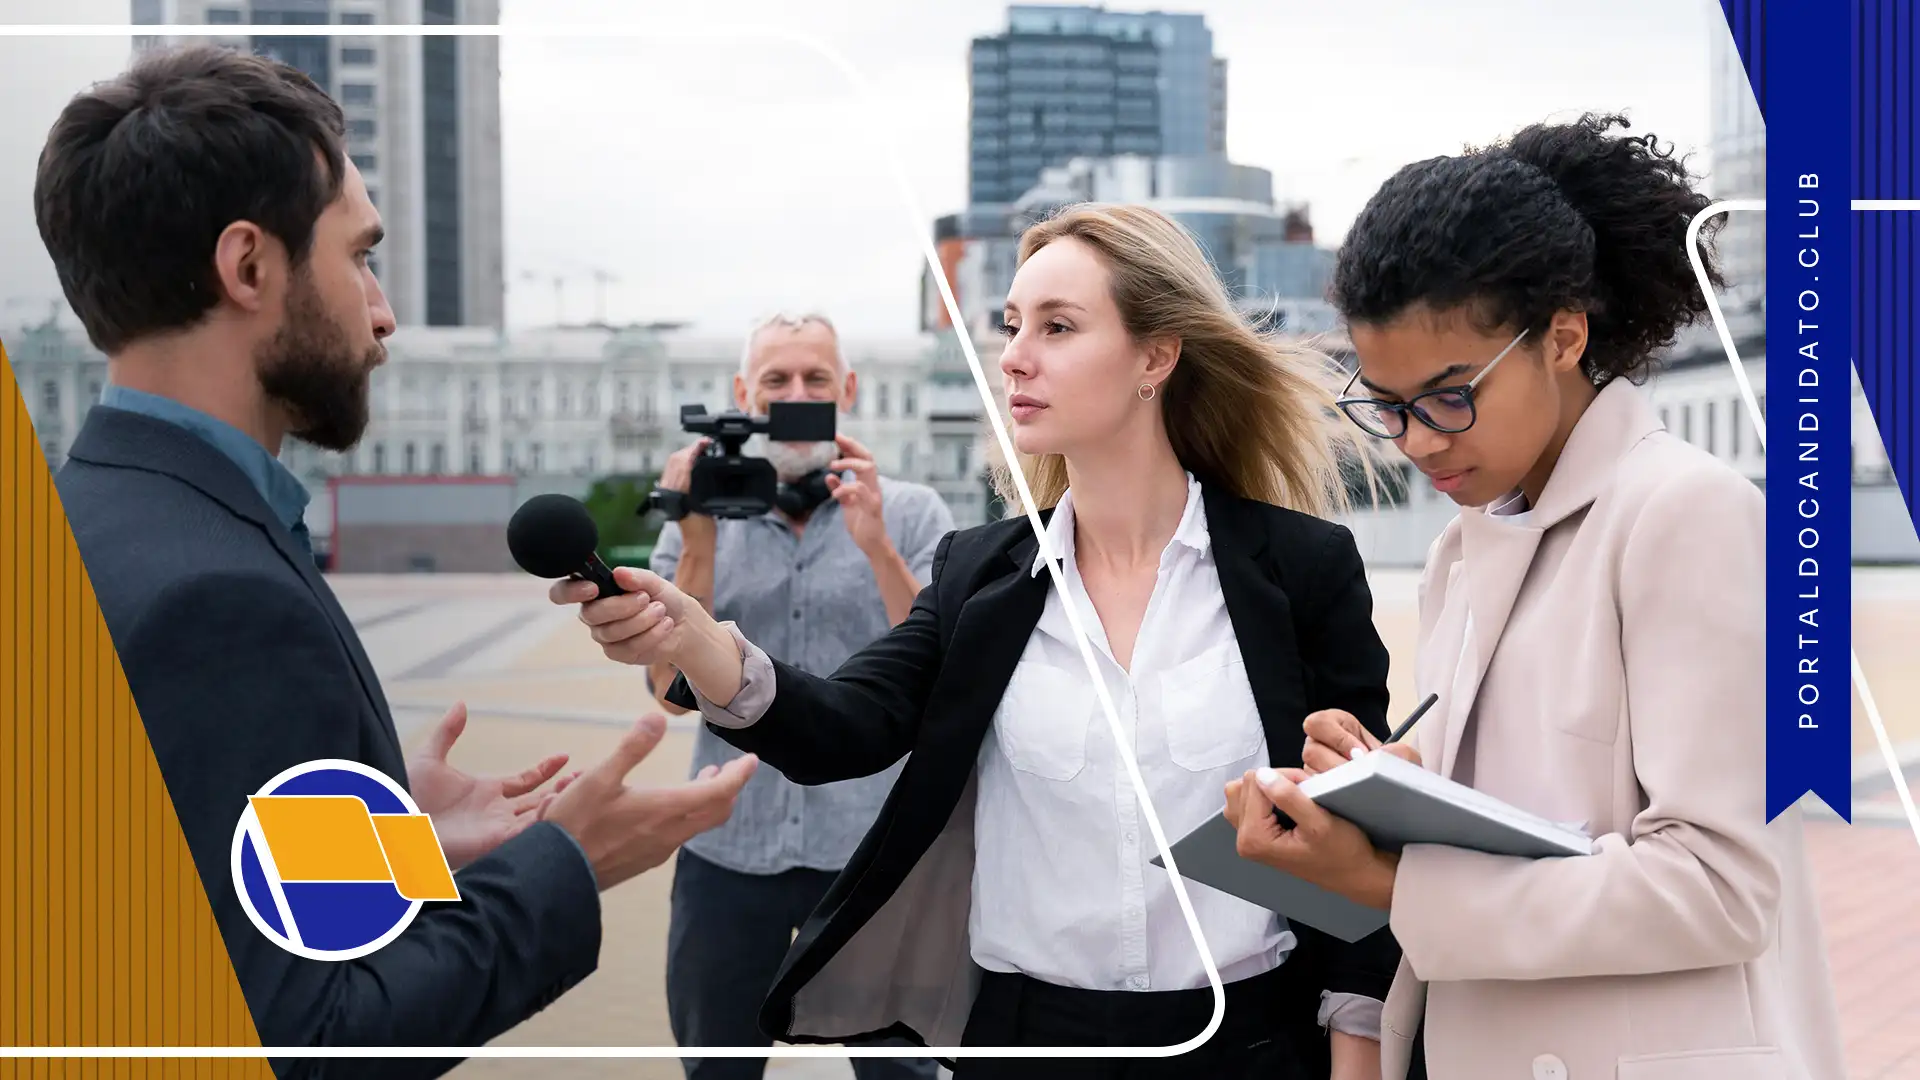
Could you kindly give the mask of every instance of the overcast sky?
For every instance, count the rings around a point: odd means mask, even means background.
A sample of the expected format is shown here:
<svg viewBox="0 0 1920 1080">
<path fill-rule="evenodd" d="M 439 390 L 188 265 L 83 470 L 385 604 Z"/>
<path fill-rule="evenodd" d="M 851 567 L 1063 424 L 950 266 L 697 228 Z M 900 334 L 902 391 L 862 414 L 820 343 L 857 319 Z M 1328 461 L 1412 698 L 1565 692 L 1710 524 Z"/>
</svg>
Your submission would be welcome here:
<svg viewBox="0 0 1920 1080">
<path fill-rule="evenodd" d="M 564 304 L 570 322 L 593 313 L 592 267 L 619 277 L 605 292 L 611 319 L 685 319 L 722 334 L 775 307 L 821 307 L 854 334 L 906 334 L 916 330 L 923 240 L 933 218 L 965 204 L 968 43 L 1004 27 L 1005 1 L 733 0 L 723 8 L 728 23 L 799 30 L 840 52 L 875 91 L 864 99 L 827 59 L 789 44 L 741 39 L 629 40 L 606 34 L 503 42 L 502 92 L 509 320 L 521 324 L 553 321 L 554 286 L 522 275 L 572 274 Z M 1318 240 L 1332 245 L 1379 182 L 1404 162 L 1494 139 L 1532 121 L 1614 109 L 1684 149 L 1705 150 L 1708 138 L 1708 33 L 1726 33 L 1714 0 L 1222 0 L 1168 1 L 1161 9 L 1204 12 L 1228 69 L 1228 154 L 1237 161 L 1273 170 L 1280 199 L 1310 201 Z M 122 68 L 130 53 L 126 38 L 0 38 L 0 327 L 45 310 L 58 288 L 32 222 L 34 160 L 50 123 L 71 94 Z M 659 24 L 650 8 L 683 25 L 691 5 L 615 0 L 503 0 L 503 22 Z M 0 0 L 0 11 L 21 23 L 124 21 L 129 0 Z M 892 168 L 898 162 L 916 205 L 909 208 Z"/>
</svg>

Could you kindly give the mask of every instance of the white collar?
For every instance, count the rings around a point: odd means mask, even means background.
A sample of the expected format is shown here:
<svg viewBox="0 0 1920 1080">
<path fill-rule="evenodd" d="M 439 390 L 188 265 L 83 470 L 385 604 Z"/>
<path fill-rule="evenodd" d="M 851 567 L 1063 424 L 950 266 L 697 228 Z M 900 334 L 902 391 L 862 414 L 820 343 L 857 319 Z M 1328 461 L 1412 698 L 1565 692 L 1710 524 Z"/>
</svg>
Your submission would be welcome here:
<svg viewBox="0 0 1920 1080">
<path fill-rule="evenodd" d="M 1534 508 L 1522 491 L 1516 490 L 1509 495 L 1490 505 L 1487 510 L 1487 516 L 1491 519 L 1511 524 L 1527 524 Z"/>
<path fill-rule="evenodd" d="M 1030 577 L 1039 575 L 1046 567 L 1046 552 L 1049 547 L 1058 554 L 1063 568 L 1073 563 L 1073 518 L 1070 488 L 1061 496 L 1047 525 L 1045 540 L 1030 569 Z M 1183 514 L 1172 539 L 1203 554 L 1210 549 L 1210 536 L 1206 523 L 1201 484 L 1189 471 L 1186 475 L 1188 495 Z"/>
</svg>

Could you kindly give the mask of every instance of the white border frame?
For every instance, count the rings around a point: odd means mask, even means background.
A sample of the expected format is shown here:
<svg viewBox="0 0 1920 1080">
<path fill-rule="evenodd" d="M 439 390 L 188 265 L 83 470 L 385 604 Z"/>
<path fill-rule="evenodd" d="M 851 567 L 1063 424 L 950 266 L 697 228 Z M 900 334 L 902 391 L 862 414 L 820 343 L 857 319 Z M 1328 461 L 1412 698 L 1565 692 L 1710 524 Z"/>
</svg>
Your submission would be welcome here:
<svg viewBox="0 0 1920 1080">
<path fill-rule="evenodd" d="M 0 1058 L 264 1058 L 458 1057 L 471 1058 L 677 1058 L 684 1057 L 817 1058 L 901 1057 L 903 1047 L 775 1046 L 761 1048 L 593 1047 L 484 1046 L 480 1047 L 0 1047 Z M 1213 1015 L 1203 1032 L 1184 1043 L 1160 1048 L 1072 1047 L 926 1047 L 917 1053 L 956 1060 L 967 1057 L 1046 1058 L 1161 1058 L 1188 1052 L 1209 1040 L 1224 1019 L 1224 989 L 1133 754 L 1120 733 L 1119 717 L 1099 671 L 1086 631 L 1073 604 L 1065 609 L 1134 788 L 1207 972 L 1214 999 Z M 421 26 L 371 25 L 352 27 L 354 37 L 617 37 L 631 39 L 771 38 L 808 48 L 835 66 L 870 104 L 874 98 L 863 77 L 842 55 L 809 35 L 773 27 L 532 23 L 482 26 L 463 24 L 435 25 L 429 36 Z M 941 269 L 909 182 L 896 155 L 887 154 L 927 262 L 972 373 L 1005 461 L 1017 460 L 954 295 Z M 1698 255 L 1697 232 L 1706 219 L 1732 210 L 1764 208 L 1764 200 L 1731 200 L 1711 204 L 1688 225 L 1688 250 L 1711 314 L 1764 449 L 1765 429 L 1754 394 Z M 163 24 L 0 24 L 0 37 L 231 37 L 231 28 Z M 1920 819 L 1855 652 L 1852 661 L 1853 678 L 1917 841 L 1920 837 Z M 1024 476 L 1016 469 L 1011 473 L 1057 589 L 1065 591 L 1061 565 L 1046 536 Z M 1853 210 L 1920 210 L 1920 200 L 1855 200 Z M 280 36 L 337 36 L 337 26 L 276 26 Z"/>
<path fill-rule="evenodd" d="M 1065 608 L 1099 699 L 1208 978 L 1215 1006 L 1206 1028 L 1188 1041 L 1166 1047 L 926 1047 L 815 1045 L 752 1047 L 483 1046 L 469 1047 L 0 1047 L 0 1060 L 12 1058 L 654 1058 L 710 1057 L 773 1058 L 898 1058 L 902 1056 L 1020 1058 L 1164 1058 L 1186 1053 L 1208 1042 L 1224 1020 L 1225 991 L 1164 832 L 1106 686 L 1078 611 L 1070 604 Z M 807 48 L 835 66 L 870 107 L 878 102 L 861 73 L 839 53 L 812 36 L 778 27 L 650 23 L 645 26 L 585 22 L 511 24 L 353 25 L 350 36 L 382 37 L 621 38 L 632 40 L 773 39 Z M 1006 460 L 1017 460 L 958 304 L 944 273 L 907 175 L 891 147 L 883 147 L 910 219 Z M 47 37 L 231 37 L 233 27 L 165 24 L 0 24 L 0 38 Z M 1057 589 L 1065 593 L 1060 559 L 1049 543 L 1024 476 L 1016 469 L 1013 478 Z M 277 36 L 343 36 L 340 25 L 275 26 Z"/>
</svg>

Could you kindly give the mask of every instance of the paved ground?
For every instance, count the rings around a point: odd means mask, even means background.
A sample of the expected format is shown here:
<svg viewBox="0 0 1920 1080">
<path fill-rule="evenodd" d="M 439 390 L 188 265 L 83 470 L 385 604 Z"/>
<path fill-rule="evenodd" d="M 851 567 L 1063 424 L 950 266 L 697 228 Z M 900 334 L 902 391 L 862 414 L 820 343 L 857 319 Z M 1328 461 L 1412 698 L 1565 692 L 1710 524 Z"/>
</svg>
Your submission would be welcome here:
<svg viewBox="0 0 1920 1080">
<path fill-rule="evenodd" d="M 364 635 L 405 735 L 412 736 L 456 699 L 467 701 L 473 718 L 454 758 L 476 770 L 507 772 L 557 749 L 583 764 L 600 759 L 626 724 L 650 707 L 638 672 L 607 664 L 568 613 L 545 604 L 543 583 L 519 577 L 442 577 L 336 577 L 333 584 Z M 1909 828 L 1858 700 L 1854 744 L 1859 765 L 1853 827 L 1816 813 L 1809 834 L 1846 1032 L 1851 1080 L 1920 1080 L 1920 877 L 1920 845 Z M 665 867 L 616 889 L 605 898 L 606 935 L 599 972 L 546 1011 L 498 1040 L 499 1045 L 671 1046 L 663 995 L 663 948 L 670 874 Z M 1920 570 L 1872 570 L 1855 574 L 1855 649 L 1912 786 L 1920 783 Z M 1392 682 L 1397 703 L 1410 699 L 1409 665 L 1414 626 L 1412 575 L 1381 571 L 1375 579 L 1380 629 L 1394 655 Z M 673 1079 L 682 1075 L 677 1060 L 578 1060 L 565 1066 L 567 1075 Z M 642 782 L 672 783 L 684 774 L 692 736 L 681 723 L 635 775 Z M 553 1071 L 546 1059 L 471 1061 L 453 1074 L 470 1080 L 517 1080 Z M 774 1080 L 842 1080 L 852 1075 L 845 1060 L 774 1059 L 767 1073 Z"/>
</svg>

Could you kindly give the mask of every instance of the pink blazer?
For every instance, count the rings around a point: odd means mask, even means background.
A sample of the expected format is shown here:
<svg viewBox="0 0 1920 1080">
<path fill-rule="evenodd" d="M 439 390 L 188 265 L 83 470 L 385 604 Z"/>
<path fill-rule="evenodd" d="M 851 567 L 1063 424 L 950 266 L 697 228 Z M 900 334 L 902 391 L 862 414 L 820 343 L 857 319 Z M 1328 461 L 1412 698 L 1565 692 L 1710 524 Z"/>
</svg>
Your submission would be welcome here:
<svg viewBox="0 0 1920 1080">
<path fill-rule="evenodd" d="M 1413 737 L 1427 767 L 1557 822 L 1583 822 L 1598 843 L 1590 856 L 1532 861 L 1429 846 L 1409 847 L 1399 867 L 1390 921 L 1405 955 L 1383 1013 L 1383 1076 L 1403 1080 L 1422 1012 L 1432 1080 L 1845 1080 L 1836 1005 L 1796 809 L 1767 825 L 1764 804 L 1764 500 L 1759 490 L 1714 458 L 1667 433 L 1638 388 L 1618 380 L 1603 390 L 1576 427 L 1539 502 L 1519 525 L 1469 508 L 1434 543 L 1421 586 L 1417 692 L 1441 697 Z"/>
</svg>

